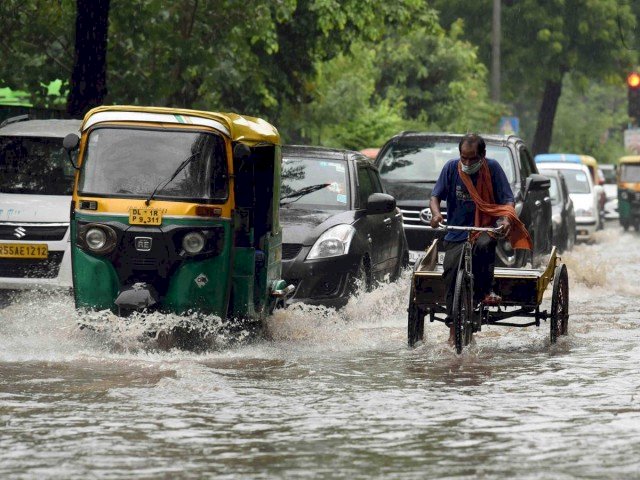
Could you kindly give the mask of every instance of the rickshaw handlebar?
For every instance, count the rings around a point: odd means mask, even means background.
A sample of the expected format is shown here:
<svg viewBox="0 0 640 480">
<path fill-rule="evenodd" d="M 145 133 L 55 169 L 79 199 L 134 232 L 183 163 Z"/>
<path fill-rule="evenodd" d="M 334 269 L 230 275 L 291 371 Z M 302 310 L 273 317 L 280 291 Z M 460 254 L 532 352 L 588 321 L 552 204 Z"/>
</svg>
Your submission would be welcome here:
<svg viewBox="0 0 640 480">
<path fill-rule="evenodd" d="M 499 227 L 486 227 L 464 226 L 450 226 L 443 223 L 439 223 L 439 228 L 443 230 L 467 231 L 470 232 L 488 232 L 498 234 L 500 234 L 504 228 L 504 225 L 500 225 Z"/>
</svg>

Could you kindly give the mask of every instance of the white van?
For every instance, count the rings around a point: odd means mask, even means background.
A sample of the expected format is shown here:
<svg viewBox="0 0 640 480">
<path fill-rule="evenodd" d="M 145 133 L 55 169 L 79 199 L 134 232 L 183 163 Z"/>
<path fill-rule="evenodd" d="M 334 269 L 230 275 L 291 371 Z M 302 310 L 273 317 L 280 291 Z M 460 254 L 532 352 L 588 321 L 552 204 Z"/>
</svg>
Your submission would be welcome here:
<svg viewBox="0 0 640 480">
<path fill-rule="evenodd" d="M 549 170 L 557 170 L 561 171 L 565 178 L 571 199 L 573 202 L 575 211 L 576 235 L 577 240 L 586 241 L 591 241 L 599 223 L 599 210 L 598 195 L 594 186 L 590 172 L 587 166 L 580 163 L 562 162 L 546 162 L 537 164 L 539 168 Z"/>
<path fill-rule="evenodd" d="M 0 289 L 59 288 L 72 288 L 69 221 L 71 197 L 75 172 L 62 145 L 64 137 L 70 133 L 79 134 L 81 120 L 29 120 L 25 116 L 9 119 L 0 124 Z"/>
</svg>

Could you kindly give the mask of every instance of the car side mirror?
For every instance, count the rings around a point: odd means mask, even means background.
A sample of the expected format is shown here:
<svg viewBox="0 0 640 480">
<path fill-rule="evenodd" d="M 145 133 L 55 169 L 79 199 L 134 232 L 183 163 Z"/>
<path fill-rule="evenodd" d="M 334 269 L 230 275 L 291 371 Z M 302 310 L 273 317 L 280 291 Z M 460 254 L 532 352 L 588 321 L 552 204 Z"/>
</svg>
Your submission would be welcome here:
<svg viewBox="0 0 640 480">
<path fill-rule="evenodd" d="M 396 207 L 396 201 L 394 197 L 390 195 L 382 193 L 373 193 L 368 197 L 367 204 L 366 208 L 367 214 L 384 214 L 392 212 Z"/>
<path fill-rule="evenodd" d="M 550 180 L 549 178 L 539 174 L 531 174 L 526 181 L 525 194 L 525 198 L 529 192 L 544 191 L 550 189 Z"/>
<path fill-rule="evenodd" d="M 79 168 L 74 162 L 70 153 L 74 151 L 79 147 L 80 139 L 78 135 L 74 133 L 70 133 L 64 137 L 63 142 L 63 147 L 67 153 L 69 161 L 75 170 L 78 170 Z"/>
</svg>

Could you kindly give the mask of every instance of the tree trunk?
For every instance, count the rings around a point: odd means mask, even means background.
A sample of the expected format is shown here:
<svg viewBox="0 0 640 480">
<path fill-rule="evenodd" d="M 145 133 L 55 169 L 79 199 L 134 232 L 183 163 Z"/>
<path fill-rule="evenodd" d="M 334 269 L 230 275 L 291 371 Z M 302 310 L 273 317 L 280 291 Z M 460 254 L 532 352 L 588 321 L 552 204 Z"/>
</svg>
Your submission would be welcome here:
<svg viewBox="0 0 640 480">
<path fill-rule="evenodd" d="M 562 79 L 565 74 L 561 74 L 559 80 L 548 80 L 545 85 L 544 93 L 542 103 L 539 111 L 537 124 L 532 147 L 532 152 L 534 156 L 540 153 L 548 153 L 552 138 L 554 121 L 557 108 L 562 89 Z"/>
<path fill-rule="evenodd" d="M 77 0 L 75 47 L 75 57 L 70 90 L 67 103 L 67 113 L 72 117 L 82 117 L 91 108 L 102 105 L 107 93 L 106 78 L 106 62 L 108 31 L 108 17 L 110 0 Z"/>
</svg>

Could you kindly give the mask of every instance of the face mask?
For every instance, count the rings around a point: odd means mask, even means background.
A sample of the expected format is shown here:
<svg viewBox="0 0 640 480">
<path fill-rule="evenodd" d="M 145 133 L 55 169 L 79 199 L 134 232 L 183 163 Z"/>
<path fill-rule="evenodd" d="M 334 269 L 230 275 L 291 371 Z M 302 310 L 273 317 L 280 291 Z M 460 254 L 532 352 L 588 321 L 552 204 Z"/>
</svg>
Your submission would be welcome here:
<svg viewBox="0 0 640 480">
<path fill-rule="evenodd" d="M 483 163 L 483 160 L 481 160 L 472 165 L 466 166 L 463 163 L 461 166 L 462 171 L 467 174 L 470 175 L 477 173 L 481 167 Z"/>
</svg>

